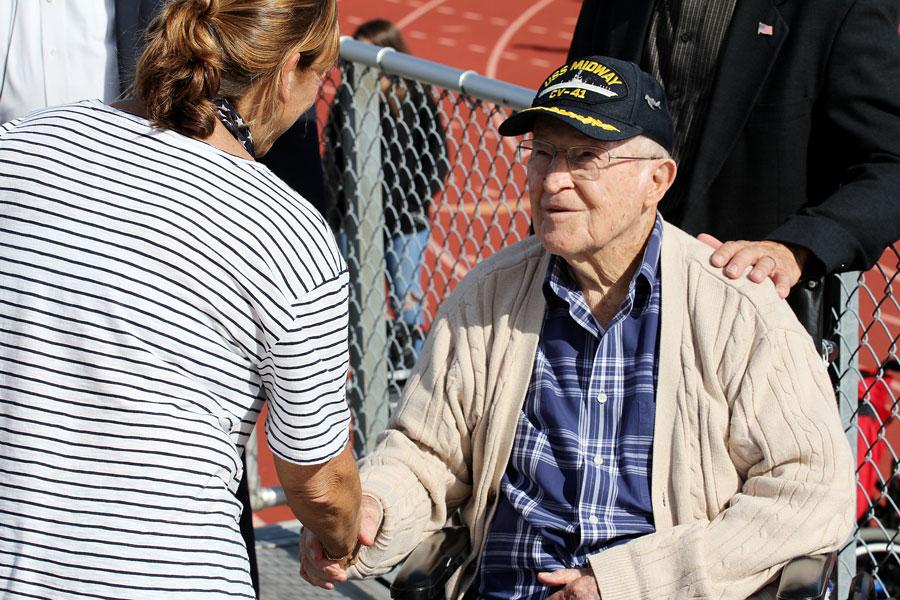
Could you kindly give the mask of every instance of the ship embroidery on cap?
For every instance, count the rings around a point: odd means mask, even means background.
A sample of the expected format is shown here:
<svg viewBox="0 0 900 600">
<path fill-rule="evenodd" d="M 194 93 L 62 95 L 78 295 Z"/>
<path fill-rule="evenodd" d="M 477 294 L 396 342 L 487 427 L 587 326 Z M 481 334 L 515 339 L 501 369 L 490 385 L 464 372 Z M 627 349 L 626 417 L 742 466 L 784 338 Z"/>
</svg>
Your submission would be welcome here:
<svg viewBox="0 0 900 600">
<path fill-rule="evenodd" d="M 619 97 L 617 93 L 608 88 L 592 84 L 584 81 L 579 71 L 571 80 L 547 87 L 539 93 L 539 98 L 558 89 L 580 89 L 595 92 L 610 98 Z"/>
</svg>

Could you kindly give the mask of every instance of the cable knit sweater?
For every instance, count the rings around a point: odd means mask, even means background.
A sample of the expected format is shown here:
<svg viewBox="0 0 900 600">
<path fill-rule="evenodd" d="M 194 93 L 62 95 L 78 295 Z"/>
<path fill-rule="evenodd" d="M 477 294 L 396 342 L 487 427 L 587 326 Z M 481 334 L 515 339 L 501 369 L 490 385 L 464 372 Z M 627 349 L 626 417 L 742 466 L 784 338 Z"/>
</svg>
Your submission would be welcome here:
<svg viewBox="0 0 900 600">
<path fill-rule="evenodd" d="M 769 282 L 730 281 L 709 264 L 710 249 L 667 223 L 663 235 L 661 337 L 651 489 L 656 532 L 594 555 L 589 561 L 604 600 L 650 598 L 747 598 L 774 578 L 784 563 L 795 556 L 833 550 L 846 540 L 853 522 L 853 481 L 850 448 L 841 427 L 829 379 L 809 337 Z M 443 304 L 403 400 L 375 450 L 360 463 L 363 487 L 383 508 L 383 522 L 374 546 L 364 549 L 350 575 L 365 576 L 387 571 L 458 509 L 472 537 L 472 555 L 448 585 L 449 598 L 457 598 L 473 579 L 512 446 L 516 422 L 525 397 L 545 307 L 542 286 L 549 256 L 533 236 L 495 255 L 471 272 Z"/>
</svg>

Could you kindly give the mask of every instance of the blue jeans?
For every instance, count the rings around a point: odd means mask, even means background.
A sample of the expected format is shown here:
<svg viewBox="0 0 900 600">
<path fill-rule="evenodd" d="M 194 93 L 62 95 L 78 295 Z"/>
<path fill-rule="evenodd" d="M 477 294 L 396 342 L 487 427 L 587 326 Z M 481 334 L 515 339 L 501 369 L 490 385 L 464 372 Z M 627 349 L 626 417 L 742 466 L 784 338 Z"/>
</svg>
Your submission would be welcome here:
<svg viewBox="0 0 900 600">
<path fill-rule="evenodd" d="M 396 317 L 407 326 L 411 335 L 424 324 L 422 304 L 424 296 L 421 280 L 424 253 L 431 233 L 428 228 L 408 234 L 397 233 L 388 240 L 389 244 L 385 249 L 385 259 L 391 306 Z M 413 349 L 417 357 L 423 343 L 422 336 L 413 336 Z"/>
<path fill-rule="evenodd" d="M 424 296 L 421 280 L 424 253 L 430 236 L 430 228 L 408 234 L 397 233 L 388 239 L 385 249 L 385 263 L 389 292 L 388 301 L 397 320 L 404 323 L 411 335 L 424 324 L 424 316 L 422 312 L 422 303 Z M 340 231 L 336 237 L 339 248 L 344 257 L 348 257 L 348 239 L 346 231 Z M 413 335 L 413 350 L 417 358 L 423 344 L 422 335 Z"/>
</svg>

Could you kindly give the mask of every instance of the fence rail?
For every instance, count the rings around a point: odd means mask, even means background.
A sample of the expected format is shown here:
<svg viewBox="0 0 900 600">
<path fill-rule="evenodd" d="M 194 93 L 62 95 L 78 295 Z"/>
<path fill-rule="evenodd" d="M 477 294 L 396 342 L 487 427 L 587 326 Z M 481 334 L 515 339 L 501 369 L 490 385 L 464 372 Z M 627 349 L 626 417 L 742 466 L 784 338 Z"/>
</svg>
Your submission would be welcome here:
<svg viewBox="0 0 900 600">
<path fill-rule="evenodd" d="M 368 451 L 385 425 L 404 380 L 439 303 L 476 262 L 527 235 L 530 221 L 523 168 L 515 160 L 513 144 L 499 135 L 496 127 L 510 112 L 530 104 L 534 91 L 343 37 L 341 44 L 341 63 L 325 83 L 317 106 L 331 207 L 328 213 L 351 270 L 351 376 L 348 381 L 348 397 L 355 419 L 355 448 L 358 454 Z M 858 521 L 855 535 L 841 552 L 836 577 L 836 598 L 845 599 L 857 568 L 873 575 L 882 597 L 900 596 L 900 424 L 900 373 L 894 370 L 900 343 L 900 280 L 900 242 L 889 249 L 873 271 L 832 276 L 827 287 L 835 291 L 829 305 L 833 327 L 826 339 L 835 350 L 830 369 L 845 430 L 857 457 Z M 285 502 L 281 489 L 259 487 L 254 444 L 251 440 L 248 461 L 253 510 Z"/>
</svg>

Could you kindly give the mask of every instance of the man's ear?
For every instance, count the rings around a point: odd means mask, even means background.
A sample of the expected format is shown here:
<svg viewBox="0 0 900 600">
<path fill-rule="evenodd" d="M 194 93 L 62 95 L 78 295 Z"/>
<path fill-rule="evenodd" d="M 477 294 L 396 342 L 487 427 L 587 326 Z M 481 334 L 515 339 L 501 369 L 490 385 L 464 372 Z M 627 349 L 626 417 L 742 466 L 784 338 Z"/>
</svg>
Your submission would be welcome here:
<svg viewBox="0 0 900 600">
<path fill-rule="evenodd" d="M 647 205 L 654 205 L 659 203 L 667 191 L 672 185 L 675 179 L 677 172 L 677 166 L 674 160 L 670 158 L 658 160 L 651 175 L 651 182 L 647 194 Z"/>
<path fill-rule="evenodd" d="M 299 74 L 297 67 L 301 58 L 301 54 L 295 51 L 282 66 L 281 73 L 281 85 L 279 91 L 279 100 L 286 103 L 290 97 L 290 93 L 292 86 L 296 84 L 296 79 Z"/>
</svg>

